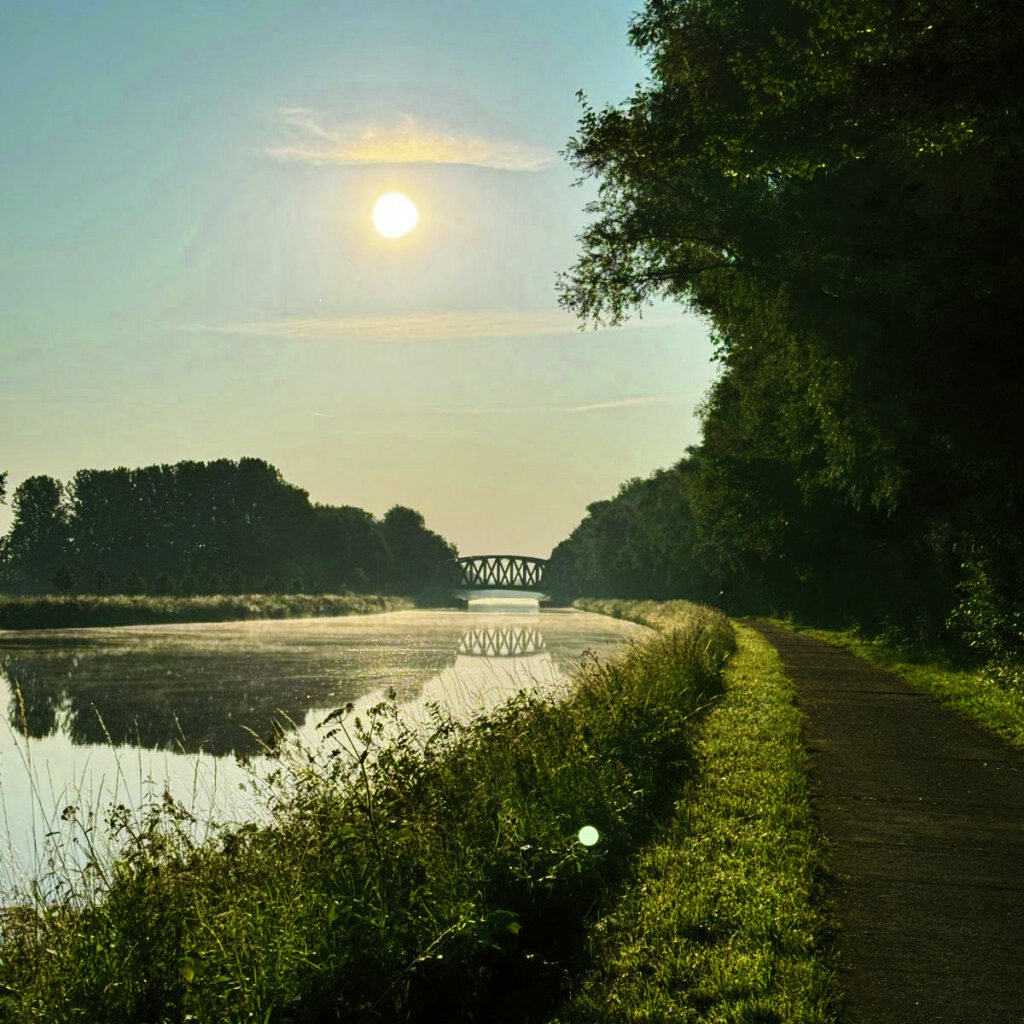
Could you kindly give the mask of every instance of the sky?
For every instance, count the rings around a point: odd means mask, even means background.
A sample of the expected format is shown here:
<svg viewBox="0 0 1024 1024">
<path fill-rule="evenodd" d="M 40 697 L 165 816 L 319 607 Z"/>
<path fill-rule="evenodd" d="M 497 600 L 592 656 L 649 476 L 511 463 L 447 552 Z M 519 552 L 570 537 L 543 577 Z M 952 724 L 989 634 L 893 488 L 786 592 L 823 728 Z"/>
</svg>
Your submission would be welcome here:
<svg viewBox="0 0 1024 1024">
<path fill-rule="evenodd" d="M 634 3 L 611 0 L 401 0 L 306 2 L 300 0 L 0 0 L 0 470 L 8 470 L 8 502 L 19 482 L 38 473 L 68 481 L 77 470 L 254 456 L 265 459 L 320 504 L 358 505 L 380 516 L 395 503 L 415 508 L 464 554 L 509 553 L 544 556 L 580 522 L 589 503 L 613 495 L 623 481 L 673 464 L 698 437 L 695 409 L 715 374 L 705 325 L 678 307 L 662 306 L 618 329 L 584 332 L 556 303 L 555 276 L 574 262 L 590 190 L 559 154 L 578 127 L 577 89 L 595 106 L 626 100 L 647 70 L 626 39 Z M 375 232 L 369 214 L 376 197 L 392 189 L 414 200 L 421 218 L 410 234 L 388 240 Z M 0 531 L 10 524 L 10 507 L 0 509 Z"/>
</svg>

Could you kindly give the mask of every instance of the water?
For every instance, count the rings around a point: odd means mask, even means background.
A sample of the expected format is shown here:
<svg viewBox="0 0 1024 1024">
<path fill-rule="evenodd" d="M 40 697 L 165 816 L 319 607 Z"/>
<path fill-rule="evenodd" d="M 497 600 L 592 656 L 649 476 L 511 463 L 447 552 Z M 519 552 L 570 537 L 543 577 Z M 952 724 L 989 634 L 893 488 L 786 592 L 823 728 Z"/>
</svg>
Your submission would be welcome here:
<svg viewBox="0 0 1024 1024">
<path fill-rule="evenodd" d="M 81 861 L 111 808 L 120 803 L 136 812 L 170 793 L 202 821 L 241 822 L 259 815 L 257 787 L 264 741 L 277 723 L 315 744 L 318 726 L 331 711 L 352 702 L 363 713 L 393 689 L 404 715 L 414 721 L 425 716 L 428 703 L 441 702 L 462 717 L 494 705 L 524 687 L 560 688 L 585 649 L 604 654 L 644 630 L 632 624 L 572 610 L 535 611 L 524 605 L 473 606 L 469 612 L 417 611 L 343 618 L 13 633 L 0 633 L 0 794 L 0 891 L 57 870 L 60 857 Z"/>
</svg>

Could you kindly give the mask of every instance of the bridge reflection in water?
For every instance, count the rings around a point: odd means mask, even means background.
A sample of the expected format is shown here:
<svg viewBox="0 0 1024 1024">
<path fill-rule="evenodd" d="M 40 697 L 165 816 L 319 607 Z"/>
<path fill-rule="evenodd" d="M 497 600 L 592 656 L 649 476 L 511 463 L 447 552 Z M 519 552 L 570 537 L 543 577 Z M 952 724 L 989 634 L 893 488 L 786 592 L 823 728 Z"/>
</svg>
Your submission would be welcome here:
<svg viewBox="0 0 1024 1024">
<path fill-rule="evenodd" d="M 404 710 L 410 719 L 429 725 L 429 716 L 424 714 L 434 704 L 442 705 L 458 720 L 466 722 L 478 715 L 489 713 L 519 692 L 537 690 L 549 693 L 560 691 L 567 685 L 566 666 L 555 660 L 538 625 L 523 616 L 506 616 L 507 621 L 483 622 L 479 618 L 463 631 L 458 644 L 455 662 L 425 683 L 417 700 L 405 706 Z"/>
<path fill-rule="evenodd" d="M 516 626 L 477 627 L 466 631 L 460 639 L 457 651 L 458 655 L 487 658 L 521 658 L 543 653 L 546 649 L 543 636 L 538 628 L 531 626 Z"/>
</svg>

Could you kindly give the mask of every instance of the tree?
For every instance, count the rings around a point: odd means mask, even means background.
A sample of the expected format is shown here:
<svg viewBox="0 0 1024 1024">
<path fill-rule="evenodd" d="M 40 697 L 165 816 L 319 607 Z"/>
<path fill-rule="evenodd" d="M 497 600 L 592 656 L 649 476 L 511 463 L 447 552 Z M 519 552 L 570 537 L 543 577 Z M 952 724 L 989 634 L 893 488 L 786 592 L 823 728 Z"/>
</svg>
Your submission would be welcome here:
<svg viewBox="0 0 1024 1024">
<path fill-rule="evenodd" d="M 80 571 L 87 579 L 102 567 L 116 578 L 124 578 L 132 568 L 156 585 L 159 579 L 188 577 L 208 579 L 213 573 L 226 578 L 236 570 L 251 578 L 278 575 L 304 556 L 314 515 L 306 492 L 285 482 L 276 468 L 259 459 L 224 460 L 207 463 L 187 462 L 134 469 L 80 470 L 70 485 L 70 524 Z"/>
<path fill-rule="evenodd" d="M 199 589 L 240 593 L 260 581 L 278 591 L 286 580 L 340 590 L 353 583 L 368 591 L 377 586 L 422 586 L 430 582 L 438 563 L 454 556 L 454 547 L 426 527 L 421 513 L 397 505 L 380 521 L 362 508 L 311 506 L 307 492 L 286 482 L 277 468 L 258 458 L 102 470 L 80 469 L 67 487 L 50 477 L 32 477 L 19 488 L 14 500 L 15 522 L 0 546 L 0 569 L 7 586 L 33 591 L 47 590 L 57 580 L 106 590 L 111 584 L 129 593 L 192 593 Z"/>
<path fill-rule="evenodd" d="M 7 568 L 8 582 L 14 589 L 32 593 L 49 592 L 59 575 L 64 590 L 70 583 L 68 513 L 63 485 L 52 477 L 39 475 L 27 478 L 15 491 L 12 502 L 13 520 L 7 539 Z"/>
<path fill-rule="evenodd" d="M 880 257 L 882 276 L 916 249 L 919 239 L 894 232 L 887 215 L 906 207 L 905 225 L 936 226 L 939 212 L 979 206 L 997 173 L 976 173 L 992 158 L 1019 180 L 1013 165 L 1020 153 L 1022 19 L 996 0 L 903 4 L 838 0 L 810 6 L 790 0 L 652 0 L 632 24 L 630 42 L 648 56 L 653 77 L 625 105 L 596 112 L 585 103 L 578 136 L 571 140 L 566 154 L 583 173 L 600 179 L 600 196 L 589 210 L 598 217 L 581 237 L 582 257 L 563 282 L 563 302 L 585 317 L 618 319 L 656 293 L 701 303 L 704 288 L 715 290 L 725 278 L 746 277 L 785 283 L 801 292 L 846 295 Z M 946 227 L 965 228 L 962 211 Z"/>
<path fill-rule="evenodd" d="M 314 519 L 309 536 L 309 548 L 303 567 L 303 574 L 306 579 L 318 579 L 328 590 L 341 591 L 350 585 L 367 591 L 390 575 L 391 556 L 379 524 L 372 514 L 360 508 L 349 506 L 334 507 L 317 505 L 314 509 Z"/>
<path fill-rule="evenodd" d="M 427 529 L 422 514 L 408 507 L 396 505 L 389 509 L 380 524 L 381 533 L 392 558 L 390 574 L 393 586 L 420 587 L 430 584 L 441 564 L 457 557 L 456 549 L 439 535 Z"/>
<path fill-rule="evenodd" d="M 838 547 L 828 534 L 841 525 L 846 564 L 875 560 L 874 589 L 895 596 L 911 582 L 952 592 L 951 555 L 959 539 L 984 529 L 987 561 L 1002 567 L 1000 588 L 1012 592 L 1024 568 L 1015 538 L 1024 500 L 1024 469 L 1015 448 L 1024 420 L 1018 392 L 1024 364 L 1018 326 L 1024 313 L 1021 186 L 1024 149 L 1024 13 L 993 0 L 922 0 L 918 3 L 772 0 L 650 0 L 631 28 L 631 42 L 648 56 L 652 77 L 623 105 L 596 111 L 587 105 L 567 155 L 580 171 L 600 182 L 576 264 L 561 280 L 561 302 L 585 321 L 619 321 L 657 296 L 678 300 L 710 319 L 723 373 L 707 404 L 698 516 L 721 553 L 788 599 L 825 579 Z"/>
<path fill-rule="evenodd" d="M 561 602 L 579 596 L 708 600 L 714 593 L 715 568 L 703 562 L 704 546 L 691 511 L 691 493 L 697 463 L 690 457 L 668 470 L 660 470 L 647 479 L 635 479 L 623 484 L 614 498 L 589 504 L 586 516 L 569 537 L 553 549 L 546 577 L 549 585 Z"/>
</svg>

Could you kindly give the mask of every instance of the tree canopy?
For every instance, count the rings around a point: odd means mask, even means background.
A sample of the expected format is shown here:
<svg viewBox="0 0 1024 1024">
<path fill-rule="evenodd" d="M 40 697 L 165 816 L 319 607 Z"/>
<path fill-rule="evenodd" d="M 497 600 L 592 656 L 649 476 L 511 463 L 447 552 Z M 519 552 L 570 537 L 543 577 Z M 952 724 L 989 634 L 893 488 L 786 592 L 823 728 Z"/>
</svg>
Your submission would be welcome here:
<svg viewBox="0 0 1024 1024">
<path fill-rule="evenodd" d="M 690 489 L 692 518 L 716 572 L 738 576 L 770 606 L 824 608 L 941 626 L 962 590 L 966 564 L 985 563 L 985 577 L 1001 595 L 1019 594 L 1024 567 L 1020 538 L 1024 465 L 1016 449 L 1024 424 L 1020 393 L 1024 355 L 1018 336 L 1024 310 L 1021 184 L 1024 177 L 1024 12 L 995 0 L 823 0 L 650 0 L 632 23 L 629 40 L 647 57 L 651 76 L 623 103 L 596 110 L 586 103 L 567 158 L 599 187 L 574 265 L 560 280 L 560 301 L 585 323 L 618 322 L 659 297 L 678 301 L 708 319 L 722 370 L 702 409 L 703 438 Z"/>
</svg>

